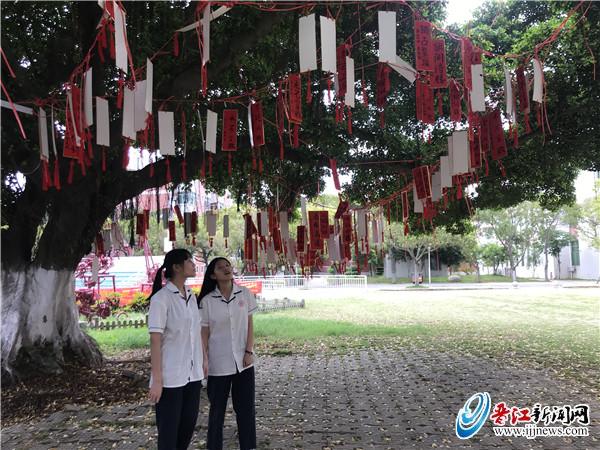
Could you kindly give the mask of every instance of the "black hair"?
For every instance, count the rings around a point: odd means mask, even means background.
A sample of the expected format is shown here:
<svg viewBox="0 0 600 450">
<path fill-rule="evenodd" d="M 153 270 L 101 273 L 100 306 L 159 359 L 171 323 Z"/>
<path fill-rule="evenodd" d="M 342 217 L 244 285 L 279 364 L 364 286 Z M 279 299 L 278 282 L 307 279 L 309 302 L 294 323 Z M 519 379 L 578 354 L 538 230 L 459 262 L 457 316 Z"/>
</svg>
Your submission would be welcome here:
<svg viewBox="0 0 600 450">
<path fill-rule="evenodd" d="M 231 264 L 227 258 L 219 256 L 212 259 L 206 268 L 204 277 L 200 293 L 198 297 L 199 302 L 208 294 L 214 290 L 217 286 L 217 281 L 211 278 L 211 275 L 214 275 L 215 267 L 218 261 L 223 260 Z"/>
<path fill-rule="evenodd" d="M 152 289 L 152 292 L 148 299 L 151 299 L 154 294 L 162 288 L 162 275 L 163 269 L 165 278 L 169 279 L 173 277 L 173 265 L 182 264 L 187 260 L 192 258 L 191 253 L 185 249 L 173 249 L 166 254 L 163 264 L 158 270 L 155 276 Z"/>
</svg>

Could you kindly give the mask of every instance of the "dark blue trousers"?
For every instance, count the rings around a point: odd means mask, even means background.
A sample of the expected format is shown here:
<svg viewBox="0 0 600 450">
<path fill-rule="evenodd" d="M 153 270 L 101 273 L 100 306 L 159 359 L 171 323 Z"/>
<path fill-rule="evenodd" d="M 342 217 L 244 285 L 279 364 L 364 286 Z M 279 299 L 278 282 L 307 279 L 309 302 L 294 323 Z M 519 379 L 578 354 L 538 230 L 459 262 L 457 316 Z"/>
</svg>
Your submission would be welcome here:
<svg viewBox="0 0 600 450">
<path fill-rule="evenodd" d="M 199 409 L 201 385 L 201 381 L 188 382 L 185 386 L 174 388 L 163 388 L 159 402 L 155 406 L 157 427 L 158 429 L 158 450 L 183 450 L 187 449 L 192 439 L 198 415 Z"/>
<path fill-rule="evenodd" d="M 233 407 L 236 415 L 238 430 L 240 450 L 256 449 L 255 378 L 254 366 L 234 375 L 222 376 L 208 376 L 207 392 L 210 404 L 207 444 L 207 450 L 222 450 L 223 444 L 223 425 L 228 398 L 231 390 Z"/>
</svg>

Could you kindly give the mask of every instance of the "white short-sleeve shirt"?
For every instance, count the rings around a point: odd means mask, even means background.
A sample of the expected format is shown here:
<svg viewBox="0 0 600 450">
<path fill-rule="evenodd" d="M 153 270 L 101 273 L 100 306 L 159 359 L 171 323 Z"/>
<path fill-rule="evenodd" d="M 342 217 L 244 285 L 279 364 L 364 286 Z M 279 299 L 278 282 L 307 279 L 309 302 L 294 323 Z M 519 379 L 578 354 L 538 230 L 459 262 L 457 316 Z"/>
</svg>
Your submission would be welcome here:
<svg viewBox="0 0 600 450">
<path fill-rule="evenodd" d="M 203 366 L 203 352 L 201 338 L 201 318 L 196 297 L 188 287 L 185 288 L 186 296 L 184 297 L 173 283 L 169 282 L 151 298 L 150 303 L 148 322 L 149 333 L 162 333 L 161 343 L 163 387 L 181 387 L 192 381 L 198 381 L 204 379 Z"/>
<path fill-rule="evenodd" d="M 243 360 L 246 348 L 248 328 L 248 316 L 254 313 L 257 309 L 257 305 L 255 297 L 247 288 L 234 284 L 229 299 L 225 298 L 217 288 L 202 298 L 201 303 L 202 327 L 208 327 L 210 331 L 208 343 L 208 376 L 219 376 L 232 375 L 253 366 L 243 367 Z"/>
</svg>

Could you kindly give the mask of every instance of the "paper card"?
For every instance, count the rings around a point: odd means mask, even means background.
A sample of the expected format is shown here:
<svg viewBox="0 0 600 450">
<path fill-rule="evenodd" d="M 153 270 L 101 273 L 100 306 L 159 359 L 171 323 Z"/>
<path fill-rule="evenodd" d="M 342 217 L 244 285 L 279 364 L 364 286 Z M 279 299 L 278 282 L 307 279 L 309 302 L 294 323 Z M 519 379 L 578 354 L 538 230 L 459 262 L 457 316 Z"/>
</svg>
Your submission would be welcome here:
<svg viewBox="0 0 600 450">
<path fill-rule="evenodd" d="M 303 195 L 301 198 L 301 207 L 302 221 L 302 225 L 306 225 L 305 226 L 308 224 L 307 207 L 307 201 L 305 197 Z"/>
<path fill-rule="evenodd" d="M 172 111 L 158 111 L 159 137 L 159 148 L 162 156 L 175 155 L 174 123 L 174 115 Z"/>
<path fill-rule="evenodd" d="M 38 114 L 38 128 L 39 140 L 40 154 L 40 158 L 48 161 L 49 157 L 48 133 L 47 124 L 47 116 L 45 110 L 39 107 Z"/>
<path fill-rule="evenodd" d="M 367 236 L 367 212 L 363 209 L 357 211 L 357 234 L 359 238 L 366 238 Z"/>
<path fill-rule="evenodd" d="M 452 163 L 453 175 L 458 175 L 466 173 L 470 171 L 469 155 L 468 131 L 464 130 L 462 131 L 455 131 L 452 135 Z"/>
<path fill-rule="evenodd" d="M 137 81 L 134 91 L 135 95 L 135 103 L 134 120 L 135 132 L 140 131 L 146 129 L 146 122 L 147 114 L 145 106 L 146 100 L 146 91 L 147 83 L 145 79 L 141 81 Z"/>
<path fill-rule="evenodd" d="M 206 151 L 216 154 L 217 138 L 217 122 L 218 118 L 217 113 L 207 109 L 206 137 Z"/>
<path fill-rule="evenodd" d="M 462 109 L 461 96 L 460 89 L 458 84 L 455 80 L 451 80 L 449 88 L 450 106 L 450 120 L 454 122 L 460 122 L 462 119 Z"/>
<path fill-rule="evenodd" d="M 81 147 L 81 140 L 78 132 L 78 128 L 76 122 L 73 103 L 74 103 L 73 92 L 77 92 L 75 88 L 67 90 L 67 100 L 72 127 L 72 131 L 74 135 L 75 139 L 76 147 Z"/>
<path fill-rule="evenodd" d="M 336 27 L 335 20 L 320 16 L 321 46 L 321 68 L 323 72 L 337 73 L 336 64 Z"/>
<path fill-rule="evenodd" d="M 489 114 L 489 132 L 491 136 L 491 152 L 493 160 L 498 160 L 508 155 L 507 147 L 499 108 L 495 110 Z"/>
<path fill-rule="evenodd" d="M 281 236 L 284 241 L 287 241 L 289 238 L 289 232 L 288 215 L 287 211 L 280 211 L 279 214 L 279 219 Z"/>
<path fill-rule="evenodd" d="M 223 238 L 228 238 L 229 236 L 229 215 L 224 215 L 223 218 Z"/>
<path fill-rule="evenodd" d="M 289 121 L 298 124 L 302 122 L 302 100 L 301 77 L 299 73 L 294 74 L 289 74 L 288 78 L 289 84 Z"/>
<path fill-rule="evenodd" d="M 396 56 L 393 62 L 389 63 L 390 67 L 400 74 L 402 76 L 411 83 L 415 82 L 417 72 L 411 65 L 398 56 Z"/>
<path fill-rule="evenodd" d="M 396 59 L 396 11 L 379 11 L 378 14 L 379 42 L 379 62 L 384 62 L 393 63 Z"/>
<path fill-rule="evenodd" d="M 432 196 L 431 198 L 433 202 L 439 201 L 442 197 L 442 188 L 441 177 L 441 173 L 438 169 L 438 171 L 434 172 L 431 179 L 432 189 Z"/>
<path fill-rule="evenodd" d="M 203 11 L 203 15 L 201 20 L 202 34 L 203 43 L 202 54 L 202 63 L 203 65 L 210 61 L 210 34 L 211 8 L 209 3 Z"/>
<path fill-rule="evenodd" d="M 343 258 L 341 258 L 339 243 L 339 235 L 332 235 L 328 240 L 328 250 L 329 256 L 332 261 L 339 261 Z"/>
<path fill-rule="evenodd" d="M 373 220 L 371 224 L 372 226 L 372 239 L 373 243 L 378 244 L 380 240 L 379 237 L 379 233 L 378 222 L 377 220 Z"/>
<path fill-rule="evenodd" d="M 333 77 L 335 77 L 335 85 L 336 97 L 343 99 L 347 90 L 347 83 L 346 60 L 346 45 L 342 44 L 336 48 L 336 60 L 337 74 Z"/>
<path fill-rule="evenodd" d="M 228 109 L 223 111 L 223 120 L 222 141 L 222 145 L 221 147 L 223 151 L 237 151 L 237 142 L 238 120 L 238 113 L 237 109 Z"/>
<path fill-rule="evenodd" d="M 424 210 L 422 201 L 418 198 L 415 184 L 413 184 L 413 196 L 414 206 L 413 211 L 416 213 L 423 213 Z"/>
<path fill-rule="evenodd" d="M 446 64 L 445 39 L 433 39 L 433 72 L 430 84 L 432 88 L 446 88 L 448 84 L 447 75 Z"/>
<path fill-rule="evenodd" d="M 123 91 L 124 93 L 123 97 L 122 120 L 123 118 L 122 135 L 135 141 L 136 138 L 135 121 L 135 92 L 127 87 L 124 87 Z"/>
<path fill-rule="evenodd" d="M 205 222 L 206 226 L 207 234 L 212 237 L 216 236 L 217 224 L 217 214 L 215 214 L 211 211 L 207 211 L 205 214 Z"/>
<path fill-rule="evenodd" d="M 126 18 L 125 13 L 118 4 L 114 3 L 114 7 L 115 47 L 115 65 L 127 75 L 128 69 L 128 61 L 126 27 Z"/>
<path fill-rule="evenodd" d="M 431 197 L 431 190 L 432 192 L 431 183 L 431 177 L 428 165 L 424 165 L 413 169 L 412 171 L 413 177 L 413 182 L 416 188 L 417 197 L 420 199 L 425 199 Z"/>
<path fill-rule="evenodd" d="M 148 114 L 152 114 L 153 90 L 153 64 L 151 60 L 147 58 L 146 67 L 146 79 L 145 96 L 145 100 L 144 109 Z"/>
<path fill-rule="evenodd" d="M 533 73 L 534 77 L 533 84 L 533 95 L 532 100 L 538 103 L 543 103 L 543 69 L 540 60 L 534 57 L 532 61 L 533 65 Z"/>
<path fill-rule="evenodd" d="M 471 66 L 471 70 L 472 88 L 470 91 L 470 95 L 471 107 L 472 111 L 479 112 L 485 112 L 485 104 L 484 81 L 482 64 L 475 64 Z"/>
<path fill-rule="evenodd" d="M 96 97 L 96 144 L 102 146 L 110 147 L 110 141 L 109 112 L 108 101 L 100 97 Z"/>
<path fill-rule="evenodd" d="M 344 101 L 346 106 L 353 108 L 355 107 L 355 68 L 354 59 L 346 56 L 346 91 Z"/>
<path fill-rule="evenodd" d="M 450 161 L 449 156 L 440 156 L 440 166 L 441 186 L 442 188 L 446 187 L 448 188 L 452 187 L 452 180 L 451 165 Z"/>
<path fill-rule="evenodd" d="M 464 81 L 464 85 L 468 90 L 472 90 L 472 73 L 471 69 L 473 48 L 472 42 L 467 38 L 461 38 L 461 50 L 462 62 Z"/>
<path fill-rule="evenodd" d="M 317 58 L 316 35 L 316 27 L 315 14 L 311 14 L 299 19 L 299 46 L 300 68 L 300 72 L 305 72 L 315 70 L 317 70 Z"/>
<path fill-rule="evenodd" d="M 94 255 L 92 262 L 91 273 L 91 280 L 92 282 L 96 283 L 98 282 L 99 268 L 99 260 L 97 256 L 98 255 Z"/>
<path fill-rule="evenodd" d="M 433 55 L 432 32 L 432 24 L 427 21 L 421 21 L 415 20 L 414 26 L 416 66 L 417 70 L 428 71 L 433 71 Z"/>
<path fill-rule="evenodd" d="M 84 103 L 85 121 L 86 127 L 92 126 L 94 122 L 93 115 L 93 111 L 92 80 L 92 68 L 90 68 L 85 72 L 84 79 Z"/>
</svg>

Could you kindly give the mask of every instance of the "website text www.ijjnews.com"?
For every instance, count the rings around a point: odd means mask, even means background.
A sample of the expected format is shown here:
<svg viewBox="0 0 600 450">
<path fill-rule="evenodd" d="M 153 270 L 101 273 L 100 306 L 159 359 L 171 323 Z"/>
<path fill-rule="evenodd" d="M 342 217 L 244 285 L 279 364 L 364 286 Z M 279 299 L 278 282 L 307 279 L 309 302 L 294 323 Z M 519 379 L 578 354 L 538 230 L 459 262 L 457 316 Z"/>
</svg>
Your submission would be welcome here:
<svg viewBox="0 0 600 450">
<path fill-rule="evenodd" d="M 555 437 L 578 436 L 589 436 L 589 429 L 586 427 L 539 427 L 532 424 L 528 424 L 522 427 L 493 427 L 494 434 L 497 436 L 516 437 L 525 437 L 529 439 L 533 439 L 537 437 Z"/>
</svg>

